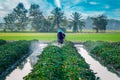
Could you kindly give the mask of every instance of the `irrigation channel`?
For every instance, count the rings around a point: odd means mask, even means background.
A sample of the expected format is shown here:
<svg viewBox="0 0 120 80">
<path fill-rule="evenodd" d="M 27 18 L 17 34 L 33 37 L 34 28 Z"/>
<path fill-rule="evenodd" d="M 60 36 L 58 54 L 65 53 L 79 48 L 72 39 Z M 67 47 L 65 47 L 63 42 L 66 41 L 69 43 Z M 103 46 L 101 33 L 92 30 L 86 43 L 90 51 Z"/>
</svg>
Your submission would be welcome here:
<svg viewBox="0 0 120 80">
<path fill-rule="evenodd" d="M 40 55 L 43 50 L 47 45 L 47 43 L 35 42 L 37 43 L 33 43 L 30 49 L 31 49 L 32 52 L 30 56 L 26 58 L 23 62 L 19 63 L 21 64 L 17 66 L 16 69 L 15 69 L 8 75 L 7 75 L 5 80 L 23 80 L 23 76 L 24 77 L 30 73 L 33 67 L 33 65 L 35 65 L 38 59 L 37 56 Z M 75 44 L 75 46 L 82 57 L 84 57 L 86 62 L 90 65 L 90 69 L 93 70 L 94 73 L 98 73 L 96 75 L 98 78 L 99 76 L 101 80 L 120 80 L 120 77 L 119 77 L 115 74 L 107 70 L 107 68 L 103 66 L 97 61 L 91 57 L 87 51 L 85 50 L 83 45 L 81 44 Z M 52 44 L 55 45 L 57 44 Z"/>
<path fill-rule="evenodd" d="M 98 78 L 99 76 L 101 80 L 120 80 L 120 76 L 119 78 L 115 73 L 113 73 L 107 70 L 107 68 L 102 65 L 97 61 L 91 57 L 87 51 L 85 49 L 83 45 L 77 44 L 75 46 L 82 57 L 85 58 L 86 64 L 87 62 L 90 66 L 90 69 L 93 70 L 94 73 L 98 73 L 96 75 Z"/>
<path fill-rule="evenodd" d="M 37 56 L 40 55 L 43 50 L 47 45 L 47 43 L 45 42 L 34 42 L 31 44 L 30 51 L 32 52 L 24 61 L 20 63 L 21 64 L 17 66 L 16 69 L 15 69 L 8 75 L 7 75 L 5 80 L 23 80 L 23 76 L 24 77 L 30 73 L 33 67 L 33 65 L 35 65 L 36 64 L 38 59 Z"/>
</svg>

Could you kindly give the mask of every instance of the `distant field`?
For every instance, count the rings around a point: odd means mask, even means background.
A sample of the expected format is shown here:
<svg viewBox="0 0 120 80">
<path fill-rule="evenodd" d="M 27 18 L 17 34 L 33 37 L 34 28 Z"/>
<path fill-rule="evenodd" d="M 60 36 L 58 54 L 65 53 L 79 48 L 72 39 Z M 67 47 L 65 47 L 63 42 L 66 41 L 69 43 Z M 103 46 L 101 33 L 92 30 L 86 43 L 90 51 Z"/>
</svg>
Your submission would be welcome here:
<svg viewBox="0 0 120 80">
<path fill-rule="evenodd" d="M 87 41 L 87 40 L 98 41 L 98 40 L 101 41 L 105 41 L 116 42 L 116 41 L 120 42 L 120 33 L 96 33 L 98 34 L 94 33 L 66 33 L 66 40 L 68 40 L 76 42 Z M 30 40 L 37 39 L 43 41 L 50 41 L 57 40 L 57 36 L 56 35 L 58 34 L 54 33 L 0 33 L 0 39 L 9 40 Z"/>
<path fill-rule="evenodd" d="M 87 30 L 83 29 L 82 32 L 85 33 L 95 33 L 97 31 L 93 30 Z M 106 30 L 107 33 L 120 33 L 120 30 Z M 72 30 L 67 30 L 67 32 L 72 32 Z"/>
</svg>

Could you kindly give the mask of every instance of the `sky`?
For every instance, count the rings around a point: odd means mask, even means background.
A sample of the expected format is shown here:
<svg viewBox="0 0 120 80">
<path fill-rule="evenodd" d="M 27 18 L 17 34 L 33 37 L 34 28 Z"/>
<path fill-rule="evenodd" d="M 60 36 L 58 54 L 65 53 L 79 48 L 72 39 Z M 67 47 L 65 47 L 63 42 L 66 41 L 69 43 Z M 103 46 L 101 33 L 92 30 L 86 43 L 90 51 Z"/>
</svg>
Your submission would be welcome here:
<svg viewBox="0 0 120 80">
<path fill-rule="evenodd" d="M 35 4 L 33 3 L 40 5 L 40 9 L 42 10 L 44 15 L 46 16 L 51 15 L 51 11 L 56 7 L 62 8 L 61 9 L 64 13 L 66 17 L 67 15 L 67 18 L 70 18 L 72 13 L 74 12 L 78 12 L 82 14 L 83 18 L 87 18 L 89 16 L 95 16 L 103 14 L 108 15 L 106 16 L 110 19 L 115 19 L 120 20 L 120 0 L 0 0 L 0 20 L 2 20 L 4 16 L 8 15 L 7 14 L 12 12 L 13 10 L 13 8 L 15 8 L 19 2 L 22 2 L 27 10 L 28 8 L 29 10 L 30 4 Z"/>
</svg>

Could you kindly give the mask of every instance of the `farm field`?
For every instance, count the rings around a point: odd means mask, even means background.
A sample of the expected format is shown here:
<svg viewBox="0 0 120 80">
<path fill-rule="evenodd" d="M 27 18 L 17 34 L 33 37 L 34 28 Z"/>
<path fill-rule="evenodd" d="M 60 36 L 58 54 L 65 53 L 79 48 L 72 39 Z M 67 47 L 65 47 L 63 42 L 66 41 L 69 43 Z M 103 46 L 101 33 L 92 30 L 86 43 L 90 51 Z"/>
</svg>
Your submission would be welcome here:
<svg viewBox="0 0 120 80">
<path fill-rule="evenodd" d="M 46 79 L 55 80 L 67 80 L 65 79 L 70 80 L 98 80 L 95 76 L 95 74 L 91 71 L 93 70 L 90 70 L 89 66 L 85 61 L 78 53 L 75 47 L 74 48 L 74 44 L 70 42 L 65 42 L 64 46 L 60 48 L 56 46 L 50 45 L 44 49 L 42 53 L 39 57 L 39 59 L 36 65 L 34 65 L 34 66 L 31 73 L 25 77 L 24 76 L 24 80 L 48 80 Z"/>
<path fill-rule="evenodd" d="M 77 42 L 82 42 L 90 40 L 93 41 L 104 41 L 115 42 L 119 42 L 120 40 L 120 33 L 118 32 L 119 33 L 114 33 L 110 32 L 112 33 L 66 33 L 66 40 Z M 50 41 L 57 40 L 57 33 L 0 33 L 0 39 L 9 40 L 31 40 L 35 39 L 43 41 Z"/>
<path fill-rule="evenodd" d="M 83 53 L 84 55 L 84 52 L 80 53 L 78 54 L 77 50 L 74 46 L 74 44 L 70 42 L 71 43 L 65 41 L 64 46 L 61 47 L 53 44 L 57 42 L 51 42 L 42 52 L 42 54 L 41 53 L 41 50 L 44 44 L 36 40 L 34 42 L 33 40 L 30 51 L 33 50 L 31 54 L 31 56 L 36 55 L 36 53 L 38 53 L 41 54 L 39 57 L 37 56 L 39 59 L 37 62 L 37 64 L 35 63 L 35 65 L 31 65 L 33 64 L 32 62 L 36 62 L 36 61 L 32 61 L 33 58 L 33 60 L 37 59 L 35 57 L 31 58 L 29 56 L 29 60 L 27 59 L 27 63 L 24 59 L 23 62 L 24 64 L 24 60 L 26 62 L 24 65 L 23 64 L 23 68 L 20 68 L 20 72 L 22 70 L 24 74 L 24 72 L 28 71 L 27 74 L 21 75 L 17 73 L 20 73 L 15 71 L 17 70 L 18 72 L 19 70 L 17 66 L 10 74 L 10 76 L 5 77 L 6 79 L 4 80 L 12 80 L 14 79 L 23 80 L 23 77 L 26 80 L 33 80 L 33 77 L 36 80 L 36 79 L 40 79 L 43 78 L 42 80 L 47 80 L 45 78 L 51 79 L 52 78 L 61 78 L 61 76 L 65 76 L 64 77 L 64 79 L 63 78 L 60 80 L 65 80 L 69 75 L 69 79 L 70 78 L 74 80 L 80 78 L 78 79 L 85 80 L 97 80 L 99 77 L 101 80 L 105 80 L 101 78 L 106 77 L 104 76 L 100 77 L 98 76 L 100 75 L 96 76 L 97 79 L 95 79 L 95 74 L 91 71 L 94 71 L 94 69 L 90 70 L 90 67 L 91 65 L 86 64 L 84 57 L 81 57 L 81 54 Z M 11 52 L 15 49 L 15 51 L 19 51 L 19 48 L 17 48 L 17 46 L 19 47 L 21 46 L 22 49 L 26 48 L 25 47 L 24 45 L 16 45 L 16 44 L 12 47 L 7 44 L 9 44 L 15 43 L 13 42 L 9 42 L 5 43 L 2 43 L 0 47 L 1 47 L 1 51 L 3 54 L 6 50 L 4 48 L 5 46 L 9 47 L 7 48 L 12 50 L 7 51 L 10 53 L 9 55 L 1 54 L 4 55 L 3 60 L 7 58 L 11 55 Z M 16 74 L 20 76 L 20 79 L 17 78 L 19 77 L 14 77 Z M 43 75 L 49 73 L 48 71 L 50 71 L 51 74 L 49 75 Z M 117 79 L 115 78 L 117 77 L 112 77 L 116 80 L 119 80 L 118 76 Z M 26 45 L 29 41 L 25 41 Z M 29 70 L 30 72 L 32 68 L 32 72 L 30 74 Z M 31 66 L 33 67 L 29 68 L 27 68 Z M 24 50 L 20 50 L 20 51 L 24 51 Z M 9 59 L 10 63 L 11 61 Z M 9 62 L 8 61 L 4 61 L 7 62 Z M 29 63 L 30 65 L 27 65 Z M 25 69 L 26 67 L 27 69 L 27 70 Z M 32 48 L 34 47 L 35 49 Z M 79 46 L 78 48 L 80 49 Z M 2 40 L 1 42 L 3 42 Z M 89 40 L 88 42 L 90 42 Z M 81 45 L 80 43 L 79 45 Z M 14 48 L 15 46 L 16 48 Z M 13 53 L 12 55 L 14 55 Z M 20 64 L 22 64 L 21 62 Z M 27 66 L 25 66 L 26 64 Z M 3 68 L 2 66 L 1 68 Z M 47 66 L 47 70 L 46 68 Z M 29 72 L 29 76 L 28 74 Z M 13 76 L 11 76 L 12 74 Z M 110 79 L 109 77 L 108 79 Z M 17 58 L 17 55 L 16 56 Z M 96 71 L 95 72 L 96 74 Z M 58 75 L 55 75 L 56 74 Z"/>
<path fill-rule="evenodd" d="M 0 44 L 0 77 L 6 73 L 8 71 L 9 71 L 15 67 L 10 67 L 16 63 L 17 65 L 17 61 L 21 59 L 23 56 L 27 55 L 29 51 L 30 41 L 20 40 L 22 41 L 17 41 L 9 43 Z M 0 40 L 0 42 L 4 42 L 4 40 Z"/>
<path fill-rule="evenodd" d="M 0 0 L 0 80 L 120 80 L 120 14 L 120 0 L 114 0 L 114 4 L 109 0 L 105 1 L 101 0 L 96 0 L 92 1 L 86 0 L 12 0 L 12 4 L 9 0 Z"/>
<path fill-rule="evenodd" d="M 96 59 L 102 64 L 106 66 L 107 66 L 108 69 L 114 72 L 120 76 L 120 72 L 119 74 L 120 70 L 120 53 L 119 55 L 120 51 L 120 43 L 118 42 L 108 43 L 110 42 L 95 41 L 97 42 L 92 41 L 88 41 L 84 43 L 84 44 L 89 51 L 90 51 L 90 55 Z"/>
</svg>

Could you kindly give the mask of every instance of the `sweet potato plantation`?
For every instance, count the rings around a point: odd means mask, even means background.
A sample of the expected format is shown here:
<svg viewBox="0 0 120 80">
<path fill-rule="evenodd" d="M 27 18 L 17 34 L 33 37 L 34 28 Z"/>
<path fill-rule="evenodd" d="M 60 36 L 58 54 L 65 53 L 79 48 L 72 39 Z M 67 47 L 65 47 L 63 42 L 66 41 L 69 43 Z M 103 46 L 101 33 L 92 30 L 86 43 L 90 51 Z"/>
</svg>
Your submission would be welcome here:
<svg viewBox="0 0 120 80">
<path fill-rule="evenodd" d="M 0 40 L 0 45 L 2 45 L 6 43 L 6 41 L 1 39 Z"/>
<path fill-rule="evenodd" d="M 60 48 L 56 46 L 50 45 L 44 49 L 44 50 L 40 56 L 39 57 L 38 63 L 35 65 L 32 71 L 28 76 L 24 77 L 24 80 L 97 80 L 97 79 L 92 71 L 91 69 L 90 71 L 89 65 L 85 62 L 84 58 L 81 57 L 74 46 L 74 44 L 70 42 L 65 42 L 65 45 L 61 48 Z"/>
<path fill-rule="evenodd" d="M 91 56 L 92 56 L 99 61 L 99 62 L 108 67 L 108 69 L 116 73 L 120 76 L 120 42 L 110 42 L 112 43 L 107 42 L 103 42 L 99 41 L 95 42 L 91 41 L 88 41 L 84 43 L 86 47 L 90 52 Z"/>
<path fill-rule="evenodd" d="M 30 73 L 27 74 L 29 75 L 25 75 L 24 78 L 22 77 L 24 80 L 99 80 L 99 75 L 97 78 L 94 72 L 90 69 L 90 65 L 86 63 L 84 58 L 81 56 L 73 43 L 68 41 L 65 41 L 64 45 L 62 47 L 56 46 L 51 43 L 47 44 L 49 45 L 43 49 L 42 53 L 38 56 L 38 60 L 36 64 L 33 67 Z M 118 42 L 112 42 L 94 41 L 87 41 L 83 43 L 83 44 L 90 53 L 91 56 L 97 60 L 106 67 L 113 72 L 114 72 L 120 76 L 119 71 L 120 73 L 120 43 Z M 31 44 L 31 41 L 22 40 L 18 41 L 8 42 L 4 40 L 0 40 L 0 76 L 4 72 L 10 67 L 16 63 L 16 61 L 20 60 L 24 55 L 29 54 L 29 48 Z M 39 41 L 37 41 L 38 43 L 39 45 Z M 52 42 L 54 43 L 56 43 L 57 42 Z M 84 54 L 83 52 L 82 54 Z"/>
<path fill-rule="evenodd" d="M 30 41 L 27 41 L 23 40 L 21 41 L 9 42 L 3 45 L 0 46 L 0 75 L 8 68 L 12 65 L 23 56 L 28 53 L 30 44 Z M 5 41 L 0 41 L 2 44 L 4 42 L 5 43 Z"/>
</svg>

